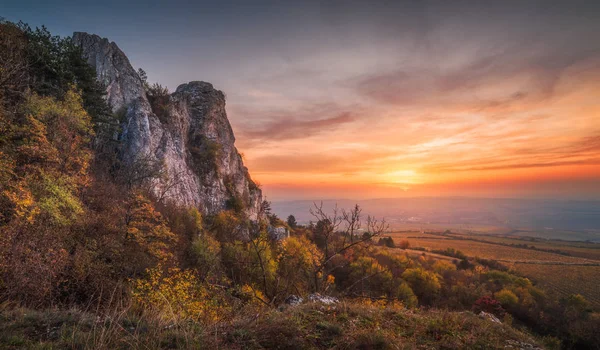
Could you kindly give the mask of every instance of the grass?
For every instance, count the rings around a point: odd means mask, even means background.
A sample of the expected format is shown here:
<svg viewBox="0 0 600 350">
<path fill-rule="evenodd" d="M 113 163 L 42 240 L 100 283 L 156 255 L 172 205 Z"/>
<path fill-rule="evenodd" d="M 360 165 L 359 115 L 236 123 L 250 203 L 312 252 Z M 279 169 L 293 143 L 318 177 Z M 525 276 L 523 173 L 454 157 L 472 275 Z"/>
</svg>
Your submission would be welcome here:
<svg viewBox="0 0 600 350">
<path fill-rule="evenodd" d="M 342 303 L 332 307 L 319 304 L 307 304 L 282 310 L 267 310 L 257 315 L 241 316 L 229 322 L 206 326 L 191 322 L 181 321 L 166 322 L 151 314 L 137 315 L 126 310 L 105 315 L 97 315 L 76 310 L 58 310 L 35 311 L 6 305 L 0 309 L 0 349 L 177 349 L 200 348 L 255 349 L 411 349 L 415 348 L 476 349 L 502 349 L 512 340 L 536 345 L 533 337 L 502 324 L 496 324 L 468 312 L 456 312 L 429 310 L 410 311 L 398 308 L 385 308 L 352 303 Z"/>
</svg>

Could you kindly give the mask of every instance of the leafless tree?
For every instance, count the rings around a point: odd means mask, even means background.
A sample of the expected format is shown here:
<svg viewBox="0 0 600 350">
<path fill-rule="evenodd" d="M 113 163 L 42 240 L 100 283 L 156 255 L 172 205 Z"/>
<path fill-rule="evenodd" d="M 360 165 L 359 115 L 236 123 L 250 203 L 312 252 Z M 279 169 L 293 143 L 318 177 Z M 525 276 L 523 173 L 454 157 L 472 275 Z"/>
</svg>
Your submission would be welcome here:
<svg viewBox="0 0 600 350">
<path fill-rule="evenodd" d="M 321 263 L 315 268 L 315 285 L 318 290 L 320 284 L 319 280 L 325 277 L 338 266 L 331 266 L 332 260 L 354 246 L 366 243 L 374 237 L 379 235 L 388 230 L 389 226 L 384 219 L 379 220 L 369 215 L 366 220 L 366 231 L 361 237 L 355 237 L 356 233 L 362 227 L 362 220 L 361 218 L 362 210 L 357 204 L 352 210 L 348 212 L 344 210 L 339 211 L 337 204 L 329 215 L 323 207 L 322 201 L 320 204 L 314 203 L 309 212 L 317 221 L 315 232 L 322 241 L 325 253 Z M 339 238 L 341 235 L 341 243 L 334 244 L 334 241 L 340 242 Z"/>
</svg>

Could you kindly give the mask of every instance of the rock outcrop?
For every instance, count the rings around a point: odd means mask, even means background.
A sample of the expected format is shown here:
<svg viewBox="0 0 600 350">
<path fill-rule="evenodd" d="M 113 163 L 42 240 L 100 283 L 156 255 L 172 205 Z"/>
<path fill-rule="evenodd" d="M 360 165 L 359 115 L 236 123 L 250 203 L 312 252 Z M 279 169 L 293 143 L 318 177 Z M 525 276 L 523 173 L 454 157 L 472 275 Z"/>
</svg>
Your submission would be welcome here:
<svg viewBox="0 0 600 350">
<path fill-rule="evenodd" d="M 180 85 L 168 98 L 167 106 L 159 111 L 154 110 L 147 96 L 143 82 L 126 57 L 116 44 L 96 35 L 78 32 L 73 35 L 74 42 L 82 48 L 83 54 L 89 63 L 96 68 L 98 78 L 107 88 L 107 99 L 114 112 L 124 115 L 120 138 L 122 142 L 121 156 L 126 166 L 143 168 L 150 163 L 160 168 L 160 176 L 152 178 L 152 190 L 156 196 L 179 205 L 198 207 L 204 214 L 211 215 L 229 207 L 242 211 L 252 220 L 257 220 L 262 199 L 261 191 L 251 179 L 235 146 L 235 138 L 225 111 L 225 96 L 221 91 L 214 89 L 210 83 L 195 81 Z"/>
</svg>

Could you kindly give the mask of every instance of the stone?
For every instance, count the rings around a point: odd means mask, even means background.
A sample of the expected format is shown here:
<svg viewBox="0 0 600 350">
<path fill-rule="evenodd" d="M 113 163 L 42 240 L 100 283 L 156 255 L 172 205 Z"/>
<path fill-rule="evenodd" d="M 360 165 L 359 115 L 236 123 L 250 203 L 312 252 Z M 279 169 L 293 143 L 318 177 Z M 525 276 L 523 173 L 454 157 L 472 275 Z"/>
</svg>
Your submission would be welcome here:
<svg viewBox="0 0 600 350">
<path fill-rule="evenodd" d="M 515 340 L 506 340 L 507 346 L 506 344 L 505 349 L 510 349 L 529 350 L 542 350 L 542 348 L 532 344 Z"/>
<path fill-rule="evenodd" d="M 120 154 L 125 165 L 134 169 L 145 163 L 157 165 L 160 175 L 150 179 L 151 191 L 159 200 L 171 202 L 176 205 L 197 207 L 205 215 L 213 215 L 234 205 L 251 220 L 258 220 L 262 201 L 262 192 L 252 180 L 234 144 L 235 138 L 225 110 L 225 95 L 207 82 L 195 81 L 180 85 L 170 96 L 167 108 L 157 115 L 147 97 L 143 83 L 126 56 L 115 43 L 91 34 L 76 32 L 73 36 L 74 43 L 82 48 L 84 57 L 96 70 L 98 79 L 104 83 L 107 89 L 107 99 L 115 113 L 124 113 L 124 120 L 122 125 Z"/>
<path fill-rule="evenodd" d="M 282 240 L 290 236 L 289 235 L 287 228 L 283 227 L 277 227 L 269 226 L 268 228 L 268 232 L 270 236 L 273 240 Z"/>
<path fill-rule="evenodd" d="M 497 323 L 501 324 L 502 322 L 494 315 L 493 314 L 482 311 L 477 315 L 481 318 L 489 320 L 495 323 Z"/>
<path fill-rule="evenodd" d="M 339 303 L 339 299 L 335 297 L 329 296 L 325 296 L 318 293 L 314 293 L 309 295 L 307 299 L 312 302 L 316 302 L 328 305 L 331 305 Z"/>
<path fill-rule="evenodd" d="M 284 303 L 288 305 L 295 306 L 302 304 L 304 301 L 305 300 L 301 297 L 296 295 L 289 295 L 284 301 Z"/>
</svg>

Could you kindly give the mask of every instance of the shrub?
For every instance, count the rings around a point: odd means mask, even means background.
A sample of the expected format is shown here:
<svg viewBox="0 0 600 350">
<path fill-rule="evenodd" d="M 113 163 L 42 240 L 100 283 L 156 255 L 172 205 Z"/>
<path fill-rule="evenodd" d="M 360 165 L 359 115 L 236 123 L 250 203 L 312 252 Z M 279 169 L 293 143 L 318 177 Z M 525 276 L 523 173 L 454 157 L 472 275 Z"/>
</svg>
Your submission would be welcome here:
<svg viewBox="0 0 600 350">
<path fill-rule="evenodd" d="M 428 302 L 434 299 L 440 291 L 441 285 L 437 274 L 423 269 L 424 268 L 409 268 L 402 274 L 402 278 L 409 284 L 414 292 L 418 297 L 420 301 Z"/>
<path fill-rule="evenodd" d="M 495 293 L 494 295 L 495 299 L 499 301 L 503 307 L 512 307 L 517 305 L 519 301 L 519 298 L 510 290 L 506 289 L 502 289 L 502 290 Z"/>
<path fill-rule="evenodd" d="M 395 248 L 395 244 L 393 239 L 390 237 L 382 237 L 384 238 L 380 238 L 378 242 L 378 245 L 383 245 L 390 248 Z"/>
<path fill-rule="evenodd" d="M 162 122 L 166 122 L 166 118 L 168 117 L 168 111 L 170 100 L 170 94 L 167 87 L 164 87 L 157 83 L 152 84 L 154 85 L 147 85 L 146 94 L 151 106 L 152 110 Z"/>
<path fill-rule="evenodd" d="M 191 270 L 182 270 L 175 268 L 164 270 L 160 265 L 147 271 L 146 278 L 133 280 L 132 298 L 134 305 L 143 309 L 156 310 L 165 319 L 185 319 L 200 320 L 206 323 L 212 323 L 227 317 L 231 308 L 224 295 L 217 289 L 209 285 L 201 283 Z"/>
<path fill-rule="evenodd" d="M 416 296 L 413 291 L 407 283 L 402 283 L 397 288 L 395 292 L 395 297 L 399 300 L 408 308 L 413 308 L 417 306 L 418 300 Z"/>
<path fill-rule="evenodd" d="M 448 261 L 442 260 L 437 260 L 433 265 L 432 267 L 434 271 L 440 274 L 442 274 L 449 271 L 456 271 L 456 265 Z"/>
<path fill-rule="evenodd" d="M 407 240 L 401 240 L 398 246 L 399 248 L 403 249 L 407 249 L 411 247 L 410 242 Z"/>
<path fill-rule="evenodd" d="M 220 263 L 220 255 L 221 247 L 219 242 L 207 234 L 200 236 L 198 236 L 193 240 L 191 249 L 195 264 L 195 265 L 199 270 L 204 278 L 208 277 L 219 271 Z"/>
<path fill-rule="evenodd" d="M 483 296 L 474 303 L 472 307 L 473 312 L 477 313 L 484 312 L 491 313 L 499 317 L 504 317 L 505 311 L 499 301 L 489 296 Z"/>
</svg>

